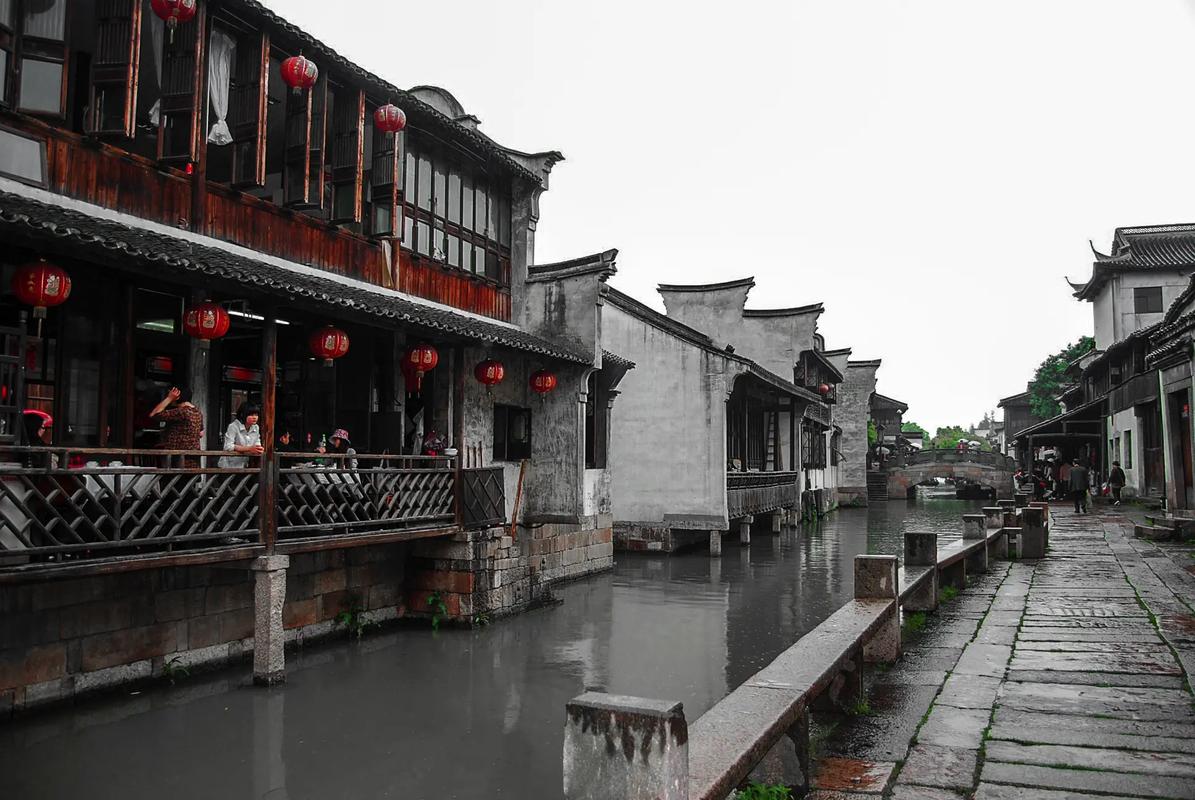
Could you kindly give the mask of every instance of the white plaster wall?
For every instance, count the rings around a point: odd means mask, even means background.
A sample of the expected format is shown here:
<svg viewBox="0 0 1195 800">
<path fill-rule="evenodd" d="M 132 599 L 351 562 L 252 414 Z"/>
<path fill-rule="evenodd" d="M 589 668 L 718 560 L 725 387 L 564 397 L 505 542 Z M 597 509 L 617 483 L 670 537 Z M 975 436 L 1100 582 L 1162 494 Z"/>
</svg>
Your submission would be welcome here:
<svg viewBox="0 0 1195 800">
<path fill-rule="evenodd" d="M 584 472 L 583 503 L 583 515 L 587 517 L 611 513 L 611 477 L 609 469 L 587 469 Z"/>
<path fill-rule="evenodd" d="M 838 386 L 838 401 L 832 408 L 832 421 L 842 429 L 841 450 L 841 486 L 865 490 L 867 467 L 867 427 L 870 416 L 870 399 L 876 387 L 879 364 L 872 362 L 849 362 L 844 373 L 844 382 Z"/>
<path fill-rule="evenodd" d="M 727 521 L 725 478 L 725 411 L 727 394 L 741 365 L 695 346 L 649 324 L 608 302 L 602 309 L 602 347 L 635 362 L 636 368 L 628 372 L 618 387 L 620 394 L 613 404 L 610 434 L 609 469 L 611 474 L 612 510 L 616 522 L 656 524 L 677 528 L 725 528 Z"/>
<path fill-rule="evenodd" d="M 1126 495 L 1136 495 L 1143 494 L 1142 483 L 1144 476 L 1141 439 L 1138 419 L 1133 408 L 1129 408 L 1107 418 L 1107 429 L 1105 445 L 1107 456 L 1105 461 L 1110 472 L 1112 462 L 1116 457 L 1112 443 L 1118 437 L 1121 441 L 1121 451 L 1120 460 L 1126 476 Z M 1132 439 L 1131 446 L 1133 451 L 1131 460 L 1132 468 L 1126 466 L 1126 454 L 1124 444 L 1124 431 L 1129 431 Z"/>
<path fill-rule="evenodd" d="M 1165 311 L 1189 285 L 1191 271 L 1149 271 L 1123 273 L 1115 276 L 1108 282 L 1093 303 L 1093 309 L 1097 349 L 1103 350 L 1138 330 L 1161 321 Z M 1163 290 L 1163 311 L 1159 313 L 1139 314 L 1134 313 L 1134 289 L 1161 286 Z"/>
</svg>

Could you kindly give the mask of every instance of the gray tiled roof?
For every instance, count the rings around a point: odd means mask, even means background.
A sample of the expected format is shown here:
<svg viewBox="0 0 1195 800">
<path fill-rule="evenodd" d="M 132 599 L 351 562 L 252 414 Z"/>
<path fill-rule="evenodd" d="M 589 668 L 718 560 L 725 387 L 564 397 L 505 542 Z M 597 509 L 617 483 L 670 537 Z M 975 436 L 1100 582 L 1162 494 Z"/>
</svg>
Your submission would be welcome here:
<svg viewBox="0 0 1195 800">
<path fill-rule="evenodd" d="M 513 327 L 414 299 L 396 292 L 339 276 L 322 277 L 314 268 L 290 269 L 265 256 L 261 260 L 233 252 L 217 243 L 203 244 L 204 237 L 173 235 L 151 228 L 126 223 L 0 190 L 0 236 L 7 240 L 24 240 L 32 247 L 78 254 L 92 260 L 154 272 L 171 269 L 181 278 L 197 274 L 289 299 L 301 300 L 362 317 L 373 323 L 403 323 L 433 333 L 455 336 L 579 363 L 592 363 L 593 357 Z"/>
<path fill-rule="evenodd" d="M 1091 277 L 1084 283 L 1070 285 L 1075 289 L 1074 296 L 1080 299 L 1092 299 L 1110 275 L 1124 271 L 1172 270 L 1195 269 L 1195 224 L 1146 226 L 1115 229 L 1112 254 L 1105 255 L 1097 251 Z"/>
</svg>

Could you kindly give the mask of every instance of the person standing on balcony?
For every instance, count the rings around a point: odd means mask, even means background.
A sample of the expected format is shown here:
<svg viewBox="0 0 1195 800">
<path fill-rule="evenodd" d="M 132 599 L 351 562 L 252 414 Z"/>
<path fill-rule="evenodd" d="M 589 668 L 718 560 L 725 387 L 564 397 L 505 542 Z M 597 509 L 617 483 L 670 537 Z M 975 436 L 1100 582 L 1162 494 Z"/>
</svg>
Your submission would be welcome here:
<svg viewBox="0 0 1195 800">
<path fill-rule="evenodd" d="M 199 450 L 204 424 L 202 412 L 191 402 L 192 396 L 190 389 L 185 387 L 172 387 L 167 394 L 150 412 L 149 416 L 154 419 L 161 420 L 164 424 L 158 446 L 158 449 L 195 451 Z M 199 468 L 199 459 L 194 456 L 183 456 L 183 466 L 187 468 Z"/>
<path fill-rule="evenodd" d="M 237 412 L 236 417 L 227 427 L 223 442 L 223 451 L 237 454 L 220 458 L 220 468 L 244 468 L 249 466 L 249 456 L 259 456 L 264 452 L 259 426 L 260 407 L 246 402 L 241 405 Z"/>
</svg>

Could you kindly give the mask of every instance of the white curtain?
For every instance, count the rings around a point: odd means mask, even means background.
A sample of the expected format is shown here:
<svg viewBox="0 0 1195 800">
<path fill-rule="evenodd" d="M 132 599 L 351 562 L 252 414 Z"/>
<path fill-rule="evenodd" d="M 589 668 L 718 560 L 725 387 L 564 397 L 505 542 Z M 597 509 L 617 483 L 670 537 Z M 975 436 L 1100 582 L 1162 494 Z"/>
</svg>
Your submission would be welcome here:
<svg viewBox="0 0 1195 800">
<path fill-rule="evenodd" d="M 162 78 L 165 38 L 165 22 L 155 14 L 150 16 L 150 30 L 153 49 L 154 63 L 158 95 L 149 111 L 149 122 L 156 127 L 160 124 L 160 112 L 162 85 Z"/>
<path fill-rule="evenodd" d="M 235 47 L 235 40 L 225 32 L 215 28 L 211 34 L 209 48 L 209 101 L 215 118 L 207 138 L 208 142 L 221 146 L 231 143 L 232 137 L 227 122 L 229 100 L 231 64 Z"/>
</svg>

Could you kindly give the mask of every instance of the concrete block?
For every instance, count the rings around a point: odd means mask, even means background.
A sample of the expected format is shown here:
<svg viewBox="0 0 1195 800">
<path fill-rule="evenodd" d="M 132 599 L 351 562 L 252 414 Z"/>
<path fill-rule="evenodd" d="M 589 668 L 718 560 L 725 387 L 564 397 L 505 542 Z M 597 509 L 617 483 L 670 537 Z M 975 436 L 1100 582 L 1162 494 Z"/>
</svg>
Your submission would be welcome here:
<svg viewBox="0 0 1195 800">
<path fill-rule="evenodd" d="M 565 800 L 688 800 L 688 728 L 681 703 L 588 692 L 567 703 L 563 755 Z"/>
<path fill-rule="evenodd" d="M 904 562 L 906 566 L 937 566 L 937 532 L 905 532 L 905 555 Z"/>
<path fill-rule="evenodd" d="M 986 516 L 983 514 L 963 514 L 963 539 L 981 539 L 985 537 L 986 533 Z"/>
<path fill-rule="evenodd" d="M 898 598 L 897 573 L 897 560 L 895 556 L 881 555 L 856 555 L 854 562 L 854 579 L 855 587 L 854 594 L 856 599 L 894 599 Z"/>
</svg>

